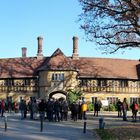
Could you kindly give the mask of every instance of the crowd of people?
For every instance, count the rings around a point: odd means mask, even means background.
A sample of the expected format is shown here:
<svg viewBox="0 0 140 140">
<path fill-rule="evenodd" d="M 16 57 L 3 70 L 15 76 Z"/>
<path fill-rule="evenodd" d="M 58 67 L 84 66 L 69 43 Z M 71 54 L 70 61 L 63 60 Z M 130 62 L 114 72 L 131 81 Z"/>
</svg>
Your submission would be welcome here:
<svg viewBox="0 0 140 140">
<path fill-rule="evenodd" d="M 72 112 L 71 113 L 70 118 L 75 121 L 77 121 L 77 119 L 86 119 L 86 113 L 88 109 L 88 104 L 84 101 L 86 100 L 74 102 L 70 104 L 68 104 L 66 100 L 63 98 L 57 99 L 51 98 L 47 100 L 47 101 L 43 99 L 39 100 L 34 99 L 36 98 L 31 98 L 30 101 L 25 101 L 27 100 L 21 99 L 21 101 L 19 103 L 10 101 L 1 100 L 0 103 L 0 113 L 1 117 L 3 117 L 5 111 L 9 112 L 14 111 L 16 114 L 16 112 L 20 112 L 21 114 L 20 116 L 21 120 L 27 118 L 27 113 L 29 117 L 29 118 L 34 120 L 36 119 L 40 119 L 40 117 L 43 117 L 44 119 L 48 119 L 48 121 L 67 121 L 68 117 L 68 111 Z M 139 108 L 138 104 L 135 99 L 132 104 L 131 103 L 130 107 L 127 101 L 125 97 L 122 103 L 119 98 L 116 104 L 116 105 L 118 113 L 118 117 L 122 117 L 124 121 L 127 121 L 127 112 L 129 109 L 129 107 L 132 111 L 132 121 L 135 122 L 137 121 L 137 116 Z M 93 116 L 98 116 L 98 113 L 102 107 L 101 101 L 95 100 L 94 104 L 93 105 L 94 109 L 94 113 Z"/>
<path fill-rule="evenodd" d="M 48 119 L 48 121 L 63 121 L 63 120 L 67 121 L 68 111 L 68 104 L 66 100 L 62 99 L 55 99 L 51 98 L 47 101 L 43 99 L 42 99 L 39 101 L 38 102 L 35 98 L 31 99 L 27 104 L 25 100 L 21 100 L 21 102 L 19 104 L 19 109 L 21 113 L 21 119 L 26 119 L 27 115 L 28 112 L 29 114 L 30 119 L 34 119 L 32 120 L 39 119 L 41 116 L 44 119 Z"/>
<path fill-rule="evenodd" d="M 75 121 L 78 119 L 86 118 L 87 105 L 86 102 L 82 101 L 74 102 L 72 104 L 68 104 L 66 100 L 63 98 L 57 99 L 51 98 L 46 101 L 45 99 L 38 100 L 34 98 L 30 98 L 30 100 L 28 101 L 21 99 L 21 101 L 17 103 L 18 102 L 8 102 L 4 100 L 0 101 L 0 112 L 2 117 L 4 116 L 4 112 L 6 111 L 9 112 L 14 111 L 15 113 L 18 112 L 20 113 L 20 118 L 21 120 L 25 119 L 29 116 L 30 119 L 34 120 L 39 119 L 42 117 L 44 118 L 42 119 L 46 119 L 49 121 L 67 121 L 68 117 L 68 111 L 72 111 L 71 112 L 70 118 Z"/>
<path fill-rule="evenodd" d="M 115 106 L 116 106 L 118 113 L 118 117 L 122 117 L 123 119 L 123 121 L 127 121 L 128 116 L 127 115 L 127 111 L 131 109 L 132 113 L 132 122 L 136 122 L 137 120 L 137 116 L 139 108 L 139 106 L 136 100 L 133 101 L 132 104 L 129 105 L 126 98 L 124 98 L 122 103 L 119 98 L 118 101 L 117 101 Z M 97 100 L 96 99 L 93 105 L 94 107 L 94 116 L 98 116 L 98 113 L 102 107 L 102 105 L 101 101 Z"/>
<path fill-rule="evenodd" d="M 5 111 L 10 112 L 13 110 L 15 110 L 15 103 L 13 103 L 10 101 L 6 101 L 3 99 L 4 100 L 0 100 L 0 116 L 3 117 L 4 115 L 4 113 Z"/>
<path fill-rule="evenodd" d="M 116 104 L 118 113 L 118 117 L 122 117 L 124 121 L 127 121 L 127 112 L 129 109 L 129 105 L 126 98 L 125 97 L 122 103 L 119 98 L 119 100 L 118 100 Z M 136 100 L 134 100 L 130 106 L 130 108 L 132 112 L 132 121 L 135 122 L 137 121 L 137 115 L 139 108 L 139 106 Z"/>
</svg>

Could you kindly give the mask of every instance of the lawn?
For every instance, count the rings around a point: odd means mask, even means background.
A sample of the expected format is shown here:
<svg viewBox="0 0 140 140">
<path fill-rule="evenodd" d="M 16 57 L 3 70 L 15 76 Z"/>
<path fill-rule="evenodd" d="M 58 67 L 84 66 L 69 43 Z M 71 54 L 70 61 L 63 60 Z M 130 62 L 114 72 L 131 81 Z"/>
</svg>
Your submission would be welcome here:
<svg viewBox="0 0 140 140">
<path fill-rule="evenodd" d="M 140 140 L 140 124 L 136 125 L 135 124 L 131 126 L 121 126 L 113 128 L 105 129 L 102 130 L 98 129 L 95 130 L 96 132 L 99 136 L 101 140 Z"/>
</svg>

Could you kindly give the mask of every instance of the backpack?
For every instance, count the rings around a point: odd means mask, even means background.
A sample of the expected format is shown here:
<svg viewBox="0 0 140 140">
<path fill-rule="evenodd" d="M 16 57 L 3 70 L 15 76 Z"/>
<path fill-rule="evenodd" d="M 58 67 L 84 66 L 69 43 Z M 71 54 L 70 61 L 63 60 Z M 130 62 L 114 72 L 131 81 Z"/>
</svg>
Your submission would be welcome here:
<svg viewBox="0 0 140 140">
<path fill-rule="evenodd" d="M 134 105 L 134 110 L 138 110 L 138 104 L 136 102 Z"/>
</svg>

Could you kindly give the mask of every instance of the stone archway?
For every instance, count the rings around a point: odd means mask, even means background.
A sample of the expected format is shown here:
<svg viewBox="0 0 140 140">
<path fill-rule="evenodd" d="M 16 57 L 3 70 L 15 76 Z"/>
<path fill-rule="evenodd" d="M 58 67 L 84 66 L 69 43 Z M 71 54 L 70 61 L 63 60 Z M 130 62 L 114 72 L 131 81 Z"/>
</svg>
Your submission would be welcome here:
<svg viewBox="0 0 140 140">
<path fill-rule="evenodd" d="M 64 91 L 53 91 L 55 92 L 51 92 L 49 95 L 49 98 L 55 98 L 56 99 L 63 98 L 67 100 L 67 93 Z"/>
</svg>

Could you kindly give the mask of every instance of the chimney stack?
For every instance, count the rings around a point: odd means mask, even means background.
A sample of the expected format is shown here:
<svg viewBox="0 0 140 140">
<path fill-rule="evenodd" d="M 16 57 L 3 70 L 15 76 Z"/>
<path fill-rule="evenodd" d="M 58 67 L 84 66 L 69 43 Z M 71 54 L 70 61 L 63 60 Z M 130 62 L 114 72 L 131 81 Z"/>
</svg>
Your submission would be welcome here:
<svg viewBox="0 0 140 140">
<path fill-rule="evenodd" d="M 78 37 L 75 36 L 71 39 L 73 39 L 73 51 L 72 58 L 74 59 L 78 59 L 78 55 L 79 57 L 78 52 Z"/>
<path fill-rule="evenodd" d="M 43 56 L 42 51 L 42 42 L 43 38 L 40 36 L 37 38 L 38 42 L 38 46 L 37 57 L 42 57 Z"/>
<path fill-rule="evenodd" d="M 26 53 L 27 49 L 28 48 L 24 47 L 22 49 L 22 57 L 26 57 Z"/>
</svg>

